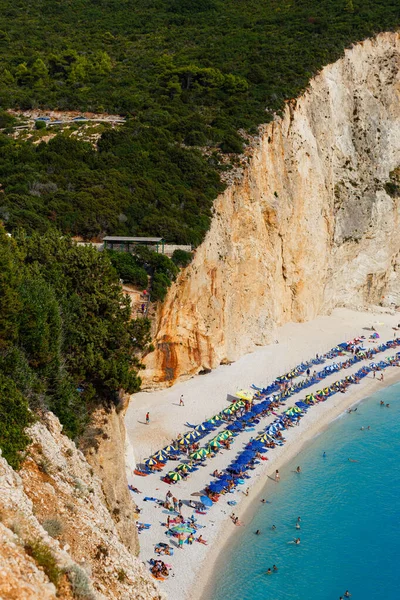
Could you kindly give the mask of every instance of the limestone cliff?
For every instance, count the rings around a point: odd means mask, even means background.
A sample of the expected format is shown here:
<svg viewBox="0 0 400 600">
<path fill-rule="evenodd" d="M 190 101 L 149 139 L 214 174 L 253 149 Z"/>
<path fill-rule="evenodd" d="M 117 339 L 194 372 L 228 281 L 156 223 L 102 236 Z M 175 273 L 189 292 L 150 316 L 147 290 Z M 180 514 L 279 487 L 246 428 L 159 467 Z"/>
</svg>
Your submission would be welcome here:
<svg viewBox="0 0 400 600">
<path fill-rule="evenodd" d="M 51 413 L 47 414 L 28 431 L 32 441 L 27 457 L 17 474 L 0 455 L 0 597 L 6 600 L 26 600 L 62 598 L 66 600 L 160 600 L 164 598 L 145 567 L 122 543 L 114 522 L 107 507 L 100 479 L 96 476 L 80 450 L 62 433 L 59 422 Z M 133 513 L 121 515 L 125 521 L 134 520 Z"/>
<path fill-rule="evenodd" d="M 390 172 L 400 164 L 400 38 L 398 33 L 386 33 L 354 46 L 337 62 L 324 68 L 301 97 L 287 104 L 282 117 L 261 128 L 244 172 L 216 200 L 211 228 L 189 267 L 180 274 L 159 311 L 156 328 L 156 350 L 146 358 L 145 386 L 172 384 L 175 380 L 235 359 L 259 345 L 270 341 L 275 327 L 289 321 L 304 321 L 340 305 L 356 306 L 380 303 L 399 303 L 400 234 L 398 198 L 387 195 L 385 188 Z"/>
</svg>

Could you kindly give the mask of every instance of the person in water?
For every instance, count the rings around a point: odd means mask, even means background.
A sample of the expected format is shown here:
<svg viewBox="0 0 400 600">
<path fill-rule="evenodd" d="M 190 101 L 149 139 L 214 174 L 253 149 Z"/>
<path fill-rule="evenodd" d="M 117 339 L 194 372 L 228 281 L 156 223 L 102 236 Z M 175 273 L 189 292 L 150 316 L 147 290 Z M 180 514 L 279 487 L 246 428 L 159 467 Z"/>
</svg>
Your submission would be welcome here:
<svg viewBox="0 0 400 600">
<path fill-rule="evenodd" d="M 301 519 L 300 515 L 297 519 L 297 523 L 300 523 Z"/>
<path fill-rule="evenodd" d="M 295 527 L 298 531 L 301 527 L 299 523 L 297 522 L 295 526 Z"/>
<path fill-rule="evenodd" d="M 275 473 L 275 481 L 278 482 L 280 481 L 280 476 L 278 468 Z"/>
<path fill-rule="evenodd" d="M 297 473 L 301 473 L 301 468 L 299 465 L 296 470 Z"/>
<path fill-rule="evenodd" d="M 273 570 L 274 572 L 278 572 L 278 569 L 276 565 L 273 565 Z"/>
<path fill-rule="evenodd" d="M 269 567 L 266 573 L 268 575 L 272 575 L 271 567 L 270 569 Z"/>
<path fill-rule="evenodd" d="M 259 534 L 261 533 L 259 529 L 257 530 L 256 530 L 255 534 L 257 535 L 261 535 Z"/>
<path fill-rule="evenodd" d="M 351 595 L 349 591 L 347 589 L 344 595 L 345 598 L 347 598 L 351 597 Z"/>
<path fill-rule="evenodd" d="M 324 450 L 323 454 L 323 458 L 327 457 L 326 456 L 326 452 Z"/>
<path fill-rule="evenodd" d="M 274 532 L 276 530 L 276 526 L 274 525 L 273 524 L 271 528 Z"/>
<path fill-rule="evenodd" d="M 348 459 L 349 462 L 358 463 L 359 461 L 349 458 Z"/>
<path fill-rule="evenodd" d="M 295 538 L 294 541 L 295 544 L 298 545 L 300 544 L 300 538 Z"/>
<path fill-rule="evenodd" d="M 267 502 L 265 501 L 267 500 L 263 499 L 262 498 L 261 503 L 265 504 Z"/>
</svg>

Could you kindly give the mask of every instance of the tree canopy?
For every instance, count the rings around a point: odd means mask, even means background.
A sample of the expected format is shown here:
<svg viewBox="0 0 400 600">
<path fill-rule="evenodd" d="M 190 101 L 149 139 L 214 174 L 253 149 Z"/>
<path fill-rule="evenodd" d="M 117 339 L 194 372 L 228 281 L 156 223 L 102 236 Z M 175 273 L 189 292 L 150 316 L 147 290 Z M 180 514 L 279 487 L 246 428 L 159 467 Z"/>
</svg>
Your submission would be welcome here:
<svg viewBox="0 0 400 600">
<path fill-rule="evenodd" d="M 137 235 L 161 235 L 171 242 L 199 244 L 209 226 L 212 202 L 222 187 L 219 181 L 220 153 L 239 154 L 244 146 L 239 130 L 254 133 L 258 125 L 271 119 L 274 112 L 281 110 L 285 100 L 299 95 L 313 75 L 324 65 L 339 58 L 347 46 L 380 31 L 395 28 L 400 24 L 399 0 L 237 0 L 229 3 L 219 0 L 83 0 L 27 2 L 0 0 L 2 19 L 0 35 L 0 107 L 76 109 L 82 111 L 104 111 L 127 115 L 129 122 L 120 129 L 104 132 L 97 151 L 80 140 L 67 142 L 59 135 L 48 144 L 17 143 L 1 137 L 0 170 L 3 195 L 0 204 L 0 215 L 9 230 L 23 225 L 28 231 L 56 227 L 69 234 L 80 234 L 89 238 L 104 232 Z M 4 113 L 0 120 L 6 129 L 13 128 Z"/>
<path fill-rule="evenodd" d="M 23 428 L 33 420 L 28 409 L 49 408 L 58 415 L 67 433 L 76 438 L 82 431 L 92 408 L 100 404 L 109 406 L 116 401 L 119 388 L 132 393 L 140 388 L 138 350 L 145 350 L 149 342 L 149 322 L 145 319 L 131 320 L 130 300 L 122 293 L 117 273 L 112 266 L 107 253 L 99 253 L 95 248 L 77 246 L 55 232 L 27 236 L 21 232 L 12 240 L 0 227 L 0 424 L 0 446 L 15 465 L 18 461 L 18 453 L 28 440 L 22 434 Z"/>
</svg>

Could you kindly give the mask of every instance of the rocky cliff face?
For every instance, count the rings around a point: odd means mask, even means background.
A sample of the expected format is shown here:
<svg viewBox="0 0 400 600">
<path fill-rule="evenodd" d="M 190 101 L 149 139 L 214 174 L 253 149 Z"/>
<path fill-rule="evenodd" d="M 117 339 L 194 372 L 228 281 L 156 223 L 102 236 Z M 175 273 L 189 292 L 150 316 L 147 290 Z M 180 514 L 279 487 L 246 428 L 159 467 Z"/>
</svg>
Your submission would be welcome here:
<svg viewBox="0 0 400 600">
<path fill-rule="evenodd" d="M 349 49 L 341 60 L 323 69 L 300 98 L 287 104 L 283 117 L 261 128 L 246 169 L 216 200 L 211 228 L 189 267 L 179 275 L 158 315 L 155 352 L 146 357 L 145 386 L 170 385 L 176 380 L 236 359 L 256 346 L 270 342 L 275 327 L 289 321 L 303 321 L 342 305 L 355 306 L 383 303 L 399 303 L 400 285 L 398 275 L 400 259 L 399 199 L 384 191 L 392 170 L 400 164 L 400 38 L 398 33 L 385 33 Z"/>
<path fill-rule="evenodd" d="M 118 531 L 108 509 L 101 482 L 82 454 L 71 441 L 62 434 L 59 421 L 49 412 L 29 430 L 32 443 L 21 470 L 16 474 L 0 454 L 0 597 L 9 600 L 61 599 L 66 600 L 160 600 L 164 598 L 144 566 L 121 541 Z M 131 515 L 121 511 L 120 518 L 134 527 L 133 505 Z"/>
</svg>

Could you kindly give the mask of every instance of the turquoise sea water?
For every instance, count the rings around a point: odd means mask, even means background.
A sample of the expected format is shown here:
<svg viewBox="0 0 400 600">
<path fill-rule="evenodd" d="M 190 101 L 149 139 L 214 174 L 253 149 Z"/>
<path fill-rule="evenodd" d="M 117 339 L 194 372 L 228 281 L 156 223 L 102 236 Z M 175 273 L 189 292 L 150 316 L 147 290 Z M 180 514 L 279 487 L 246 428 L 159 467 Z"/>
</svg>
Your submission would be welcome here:
<svg viewBox="0 0 400 600">
<path fill-rule="evenodd" d="M 346 414 L 333 423 L 328 430 L 315 439 L 295 459 L 281 471 L 281 483 L 267 482 L 263 495 L 270 503 L 258 505 L 255 516 L 245 524 L 219 561 L 213 589 L 206 599 L 219 600 L 337 600 L 348 588 L 354 600 L 400 600 L 400 383 L 372 396 L 360 404 L 356 413 Z M 279 572 L 269 576 L 264 573 L 275 564 Z M 301 537 L 301 545 L 287 544 L 296 537 Z M 391 404 L 389 408 L 379 406 L 380 399 Z M 294 526 L 299 515 L 301 528 L 298 532 Z M 301 465 L 302 473 L 295 474 L 296 465 Z M 258 529 L 262 532 L 258 537 L 253 533 Z M 370 425 L 371 431 L 359 430 Z M 349 462 L 348 457 L 360 462 Z M 271 530 L 273 523 L 277 529 Z"/>
</svg>

